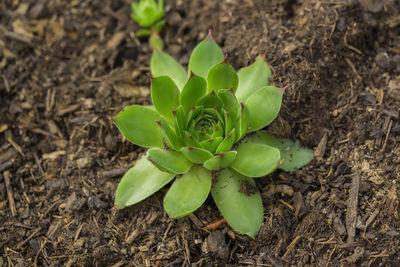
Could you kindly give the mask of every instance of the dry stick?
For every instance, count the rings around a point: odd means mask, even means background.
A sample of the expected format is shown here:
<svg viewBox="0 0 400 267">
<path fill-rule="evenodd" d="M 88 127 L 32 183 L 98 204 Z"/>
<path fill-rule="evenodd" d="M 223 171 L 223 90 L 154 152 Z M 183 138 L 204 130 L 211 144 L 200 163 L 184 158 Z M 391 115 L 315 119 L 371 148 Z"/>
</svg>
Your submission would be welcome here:
<svg viewBox="0 0 400 267">
<path fill-rule="evenodd" d="M 222 220 L 219 220 L 204 227 L 203 229 L 207 231 L 212 231 L 216 229 L 226 222 L 226 220 L 224 219 L 220 219 Z"/>
<path fill-rule="evenodd" d="M 9 207 L 11 211 L 12 216 L 14 217 L 17 215 L 16 206 L 15 208 L 15 203 L 11 187 L 10 179 L 9 174 L 10 174 L 8 170 L 7 170 L 3 172 L 5 185 L 6 187 L 8 197 Z"/>
<path fill-rule="evenodd" d="M 299 241 L 301 237 L 302 236 L 296 236 L 288 246 L 286 250 L 286 251 L 282 257 L 284 259 L 291 253 L 296 245 Z"/>
<path fill-rule="evenodd" d="M 25 240 L 24 240 L 17 245 L 17 249 L 23 248 L 21 247 L 23 246 L 38 233 L 41 229 L 41 227 L 36 228 Z"/>
<path fill-rule="evenodd" d="M 348 236 L 347 242 L 349 243 L 354 242 L 354 240 L 356 232 L 356 220 L 357 212 L 358 200 L 358 196 L 360 184 L 360 176 L 356 175 L 352 177 L 352 183 L 349 194 L 347 211 L 346 214 L 346 225 Z"/>
<path fill-rule="evenodd" d="M 385 138 L 384 143 L 381 149 L 381 152 L 384 152 L 385 149 L 387 144 L 390 133 L 392 126 L 392 120 L 390 120 L 388 128 L 386 134 Z"/>
</svg>

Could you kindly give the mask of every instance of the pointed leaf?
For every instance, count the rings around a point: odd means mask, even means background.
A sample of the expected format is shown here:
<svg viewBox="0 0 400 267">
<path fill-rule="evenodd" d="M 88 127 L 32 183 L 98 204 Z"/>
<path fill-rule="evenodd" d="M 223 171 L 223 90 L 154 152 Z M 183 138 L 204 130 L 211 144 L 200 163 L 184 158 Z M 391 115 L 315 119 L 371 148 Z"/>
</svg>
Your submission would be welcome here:
<svg viewBox="0 0 400 267">
<path fill-rule="evenodd" d="M 186 113 L 188 113 L 192 107 L 196 105 L 197 100 L 202 97 L 206 94 L 206 89 L 207 85 L 206 80 L 198 76 L 192 75 L 184 87 L 181 93 L 180 98 L 180 102 L 184 109 Z"/>
<path fill-rule="evenodd" d="M 236 97 L 240 100 L 244 100 L 253 93 L 262 87 L 268 85 L 270 76 L 271 76 L 271 72 L 269 67 L 261 56 L 258 56 L 253 64 L 247 67 L 240 69 L 238 73 L 239 81 L 238 88 L 236 92 Z"/>
<path fill-rule="evenodd" d="M 131 142 L 139 146 L 148 147 L 162 147 L 163 143 L 161 131 L 156 122 L 160 117 L 160 115 L 150 107 L 141 106 L 137 105 L 133 105 L 127 107 L 120 112 L 114 119 L 116 125 L 123 135 Z"/>
<path fill-rule="evenodd" d="M 260 194 L 256 190 L 254 181 L 251 178 L 243 176 L 229 169 L 223 169 L 218 176 L 215 183 L 212 187 L 211 192 L 215 202 L 218 208 L 229 225 L 235 230 L 242 234 L 245 234 L 254 237 L 261 227 L 263 220 L 263 208 Z"/>
<path fill-rule="evenodd" d="M 172 111 L 178 107 L 179 103 L 179 95 L 180 93 L 178 89 L 172 79 L 167 76 L 160 76 L 152 80 L 151 87 L 151 96 L 154 106 L 159 113 L 163 116 L 170 121 L 173 121 L 173 116 Z"/>
<path fill-rule="evenodd" d="M 217 107 L 215 108 L 219 109 L 223 106 L 223 102 L 215 93 L 211 93 L 198 99 L 197 103 L 196 101 L 196 106 L 202 106 L 205 108 L 212 108 Z"/>
<path fill-rule="evenodd" d="M 205 161 L 203 165 L 206 169 L 215 171 L 220 169 L 228 167 L 233 161 L 235 159 L 237 152 L 235 151 L 229 151 L 225 153 L 222 153 L 211 158 L 206 161 Z"/>
<path fill-rule="evenodd" d="M 187 75 L 185 70 L 177 61 L 167 54 L 159 50 L 154 50 L 151 60 L 151 72 L 153 77 L 166 76 L 170 77 L 181 91 L 187 79 Z"/>
<path fill-rule="evenodd" d="M 187 160 L 185 156 L 181 153 L 176 151 L 166 150 L 157 148 L 153 148 L 148 151 L 149 159 L 152 163 L 166 170 L 171 173 L 178 174 L 182 174 L 187 172 L 191 168 L 192 164 L 191 162 Z"/>
<path fill-rule="evenodd" d="M 123 177 L 117 188 L 115 198 L 115 203 L 117 207 L 121 209 L 125 207 L 136 203 L 143 200 L 151 195 L 156 192 L 163 187 L 173 179 L 175 175 L 170 173 L 160 171 L 157 167 L 154 166 L 151 162 L 147 160 L 146 156 L 143 156 L 141 159 L 137 160 L 136 165 L 132 168 L 127 171 Z"/>
<path fill-rule="evenodd" d="M 240 139 L 244 137 L 247 132 L 248 128 L 249 114 L 248 108 L 242 103 L 241 104 L 241 112 L 238 120 L 235 127 L 236 132 L 235 135 L 235 143 L 239 141 Z"/>
<path fill-rule="evenodd" d="M 222 61 L 224 58 L 222 51 L 216 43 L 211 37 L 207 37 L 207 38 L 198 44 L 193 51 L 190 57 L 188 71 L 193 73 L 205 79 L 206 79 L 209 71 L 214 65 Z"/>
<path fill-rule="evenodd" d="M 185 146 L 190 147 L 192 147 L 203 148 L 203 147 L 191 134 L 186 131 L 184 131 L 184 142 Z"/>
<path fill-rule="evenodd" d="M 238 117 L 239 109 L 240 106 L 234 94 L 233 90 L 219 90 L 218 92 L 218 96 L 222 99 L 224 104 L 223 106 L 226 111 L 229 112 L 230 115 L 233 121 L 236 121 L 237 117 Z"/>
<path fill-rule="evenodd" d="M 238 84 L 238 77 L 236 72 L 233 67 L 229 64 L 225 62 L 223 62 L 218 64 L 211 68 L 209 72 L 207 77 L 208 87 L 208 91 L 212 91 L 218 92 L 218 90 L 223 89 L 228 89 L 232 88 L 234 92 L 236 91 Z"/>
<path fill-rule="evenodd" d="M 182 106 L 180 104 L 176 110 L 172 112 L 174 117 L 174 124 L 177 134 L 180 138 L 182 141 L 183 137 L 183 131 L 185 130 L 186 120 L 185 112 Z"/>
<path fill-rule="evenodd" d="M 164 139 L 169 147 L 175 150 L 180 150 L 180 149 L 183 145 L 181 140 L 178 136 L 175 131 L 171 126 L 169 122 L 164 118 L 161 118 L 158 122 L 162 132 L 162 137 L 163 135 Z"/>
<path fill-rule="evenodd" d="M 278 114 L 281 106 L 282 100 L 282 93 L 275 87 L 271 86 L 267 86 L 261 88 L 252 94 L 246 99 L 244 104 L 246 105 L 249 111 L 250 119 L 249 117 L 250 132 L 258 130 L 266 126 L 274 120 Z"/>
<path fill-rule="evenodd" d="M 198 209 L 204 202 L 207 198 L 209 194 L 211 186 L 212 177 L 211 172 L 199 166 L 193 166 L 190 171 L 185 174 L 181 177 L 177 178 L 167 193 L 164 199 L 164 207 L 167 212 L 171 217 L 178 218 L 182 217 L 191 213 Z"/>
<path fill-rule="evenodd" d="M 224 139 L 217 148 L 216 150 L 216 154 L 222 153 L 227 151 L 231 149 L 234 143 L 235 137 L 235 129 L 232 129 L 231 131 Z"/>
<path fill-rule="evenodd" d="M 254 143 L 258 143 L 271 146 L 276 148 L 280 150 L 281 160 L 284 162 L 277 167 L 286 171 L 290 171 L 294 169 L 299 168 L 305 165 L 313 159 L 313 151 L 310 149 L 301 146 L 299 140 L 293 141 L 289 139 L 282 138 L 278 138 L 270 135 L 265 131 L 259 131 L 243 140 L 245 142 Z"/>
<path fill-rule="evenodd" d="M 205 141 L 200 142 L 204 149 L 205 149 L 211 152 L 211 153 L 215 153 L 214 152 L 222 141 L 223 139 L 223 137 L 219 136 L 218 137 L 212 138 L 208 140 L 203 140 Z"/>
<path fill-rule="evenodd" d="M 188 128 L 191 123 L 192 123 L 194 118 L 203 110 L 203 106 L 194 106 L 196 107 L 192 107 L 189 112 L 186 119 L 186 128 Z"/>
<path fill-rule="evenodd" d="M 182 149 L 181 147 L 181 152 L 185 155 L 187 159 L 196 164 L 201 164 L 213 156 L 214 155 L 207 150 L 199 148 L 193 147 L 183 147 Z"/>
<path fill-rule="evenodd" d="M 229 112 L 227 112 L 223 109 L 222 108 L 222 112 L 225 112 L 224 120 L 225 124 L 225 130 L 224 128 L 225 133 L 229 133 L 232 129 L 234 125 L 233 126 L 234 120 L 234 119 Z"/>
<path fill-rule="evenodd" d="M 230 167 L 242 174 L 249 177 L 261 177 L 266 175 L 270 173 L 275 170 L 280 162 L 280 154 L 279 150 L 273 147 L 261 144 L 255 143 L 241 143 L 237 149 L 237 155 Z"/>
</svg>

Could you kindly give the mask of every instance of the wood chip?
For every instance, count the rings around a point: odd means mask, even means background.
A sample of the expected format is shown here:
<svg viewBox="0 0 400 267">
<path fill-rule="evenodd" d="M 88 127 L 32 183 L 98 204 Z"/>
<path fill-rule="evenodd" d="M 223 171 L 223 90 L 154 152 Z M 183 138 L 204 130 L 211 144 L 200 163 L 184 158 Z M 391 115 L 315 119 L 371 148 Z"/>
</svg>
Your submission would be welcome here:
<svg viewBox="0 0 400 267">
<path fill-rule="evenodd" d="M 80 104 L 74 104 L 76 105 L 72 105 L 68 107 L 58 110 L 57 115 L 62 116 L 68 113 L 74 112 L 76 110 L 80 108 Z"/>
<path fill-rule="evenodd" d="M 54 152 L 43 154 L 42 158 L 45 159 L 53 159 L 51 160 L 58 158 L 58 157 L 66 154 L 66 151 L 56 151 Z"/>
<path fill-rule="evenodd" d="M 327 141 L 328 139 L 328 135 L 329 134 L 325 133 L 314 152 L 314 155 L 317 160 L 322 160 L 323 157 L 325 153 Z"/>
<path fill-rule="evenodd" d="M 358 196 L 360 184 L 360 176 L 356 175 L 352 177 L 352 183 L 349 194 L 347 211 L 346 216 L 346 227 L 348 235 L 347 243 L 355 242 L 354 241 L 355 236 L 356 232 L 356 225 L 358 201 Z"/>
<path fill-rule="evenodd" d="M 4 177 L 4 181 L 6 188 L 8 199 L 9 206 L 12 216 L 14 216 L 14 218 L 17 214 L 15 203 L 11 186 L 10 178 L 10 174 L 8 170 L 3 172 Z"/>
</svg>

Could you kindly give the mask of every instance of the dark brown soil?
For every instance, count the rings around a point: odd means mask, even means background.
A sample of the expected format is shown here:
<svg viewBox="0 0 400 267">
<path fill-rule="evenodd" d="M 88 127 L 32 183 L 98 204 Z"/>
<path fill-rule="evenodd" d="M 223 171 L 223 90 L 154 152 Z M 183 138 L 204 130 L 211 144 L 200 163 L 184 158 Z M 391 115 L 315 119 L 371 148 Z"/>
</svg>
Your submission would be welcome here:
<svg viewBox="0 0 400 267">
<path fill-rule="evenodd" d="M 138 28 L 129 17 L 129 1 L 35 1 L 3 0 L 0 6 L 0 266 L 221 266 L 225 263 L 238 266 L 398 266 L 400 262 L 400 224 L 398 203 L 400 178 L 400 4 L 397 0 L 365 0 L 323 1 L 317 0 L 167 1 L 167 26 L 162 34 L 168 53 L 186 64 L 191 50 L 212 29 L 214 37 L 236 68 L 248 65 L 260 54 L 264 55 L 273 69 L 273 83 L 278 87 L 288 86 L 279 118 L 268 128 L 271 133 L 298 139 L 315 150 L 316 158 L 304 168 L 289 173 L 277 172 L 256 182 L 263 195 L 265 222 L 255 239 L 237 234 L 224 224 L 210 234 L 202 228 L 222 218 L 211 199 L 193 215 L 177 220 L 170 219 L 163 210 L 162 201 L 165 190 L 135 206 L 119 211 L 113 208 L 113 194 L 122 175 L 144 150 L 124 141 L 111 120 L 122 108 L 133 103 L 149 104 L 148 76 L 151 51 L 145 41 L 140 42 L 133 34 Z"/>
</svg>

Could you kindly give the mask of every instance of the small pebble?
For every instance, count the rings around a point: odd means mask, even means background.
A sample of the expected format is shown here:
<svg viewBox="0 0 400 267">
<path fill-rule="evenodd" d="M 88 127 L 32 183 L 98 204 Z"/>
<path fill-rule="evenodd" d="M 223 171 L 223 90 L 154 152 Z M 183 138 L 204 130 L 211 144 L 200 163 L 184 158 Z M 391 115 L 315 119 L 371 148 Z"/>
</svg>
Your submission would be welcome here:
<svg viewBox="0 0 400 267">
<path fill-rule="evenodd" d="M 388 52 L 379 52 L 375 58 L 375 60 L 378 66 L 382 68 L 388 68 L 390 65 L 390 59 L 387 53 Z"/>
<path fill-rule="evenodd" d="M 92 157 L 88 156 L 82 158 L 80 158 L 76 160 L 76 165 L 77 163 L 78 168 L 87 168 L 92 166 L 94 162 L 93 161 Z"/>
<path fill-rule="evenodd" d="M 105 142 L 105 145 L 108 150 L 112 152 L 116 151 L 118 147 L 118 142 L 117 138 L 110 134 L 108 135 L 107 135 L 104 142 Z"/>
</svg>

